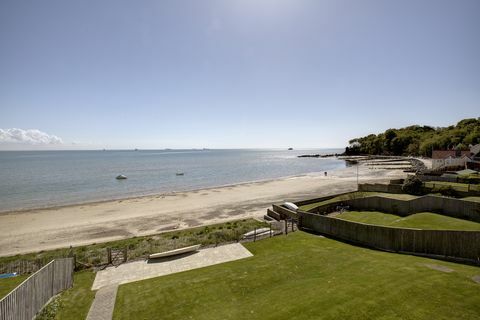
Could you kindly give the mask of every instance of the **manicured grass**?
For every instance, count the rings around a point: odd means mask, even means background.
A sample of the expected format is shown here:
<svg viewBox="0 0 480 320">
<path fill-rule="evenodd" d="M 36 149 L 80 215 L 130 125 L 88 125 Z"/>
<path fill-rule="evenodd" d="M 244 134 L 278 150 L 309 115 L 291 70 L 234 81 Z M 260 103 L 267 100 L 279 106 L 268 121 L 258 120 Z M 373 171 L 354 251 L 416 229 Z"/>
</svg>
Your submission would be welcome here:
<svg viewBox="0 0 480 320">
<path fill-rule="evenodd" d="M 254 255 L 250 258 L 162 277 L 121 285 L 118 292 L 113 319 L 330 319 L 480 319 L 480 286 L 470 278 L 480 274 L 480 268 L 406 255 L 382 252 L 354 246 L 299 231 L 288 235 L 245 244 Z M 431 269 L 424 264 L 446 266 L 454 271 L 449 273 Z"/>
<path fill-rule="evenodd" d="M 480 223 L 427 212 L 419 213 L 403 217 L 397 215 L 374 211 L 346 211 L 334 217 L 340 219 L 364 223 L 378 225 L 396 227 L 421 229 L 442 230 L 475 230 L 480 231 Z"/>
<path fill-rule="evenodd" d="M 335 197 L 331 199 L 302 206 L 301 205 L 299 210 L 308 211 L 319 206 L 339 201 L 350 200 L 358 198 L 363 198 L 376 196 L 380 196 L 386 198 L 396 199 L 403 200 L 409 200 L 417 198 L 417 196 L 406 194 L 380 193 L 382 192 L 353 192 L 347 194 Z"/>
<path fill-rule="evenodd" d="M 9 293 L 22 282 L 29 276 L 27 275 L 21 275 L 16 277 L 0 279 L 0 299 L 7 295 Z"/>
<path fill-rule="evenodd" d="M 74 286 L 62 293 L 43 309 L 40 315 L 35 320 L 48 320 L 52 319 L 59 320 L 68 320 L 85 319 L 88 313 L 91 304 L 95 296 L 95 292 L 90 290 L 95 277 L 95 273 L 89 271 L 75 272 L 74 279 Z"/>
</svg>

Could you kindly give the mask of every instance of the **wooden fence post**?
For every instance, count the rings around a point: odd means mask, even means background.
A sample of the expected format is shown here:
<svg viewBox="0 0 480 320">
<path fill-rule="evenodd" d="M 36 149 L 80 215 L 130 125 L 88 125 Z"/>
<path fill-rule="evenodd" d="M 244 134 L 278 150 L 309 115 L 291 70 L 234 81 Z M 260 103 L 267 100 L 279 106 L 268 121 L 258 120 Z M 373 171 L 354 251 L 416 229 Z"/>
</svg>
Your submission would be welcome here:
<svg viewBox="0 0 480 320">
<path fill-rule="evenodd" d="M 108 264 L 112 264 L 111 248 L 109 247 L 107 247 L 107 262 Z"/>
<path fill-rule="evenodd" d="M 256 240 L 256 232 L 257 228 L 255 228 L 254 231 L 254 243 Z"/>
<path fill-rule="evenodd" d="M 288 235 L 288 226 L 286 218 L 284 221 L 285 225 L 285 235 Z"/>
</svg>

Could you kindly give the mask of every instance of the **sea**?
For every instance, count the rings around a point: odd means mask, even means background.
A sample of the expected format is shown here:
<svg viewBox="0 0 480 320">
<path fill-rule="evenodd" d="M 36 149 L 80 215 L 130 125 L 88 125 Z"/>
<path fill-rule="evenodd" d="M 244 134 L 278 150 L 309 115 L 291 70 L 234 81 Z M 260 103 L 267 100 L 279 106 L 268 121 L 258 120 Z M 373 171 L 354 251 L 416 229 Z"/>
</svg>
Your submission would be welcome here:
<svg viewBox="0 0 480 320">
<path fill-rule="evenodd" d="M 80 151 L 0 151 L 0 212 L 75 204 L 155 194 L 192 190 L 254 181 L 269 180 L 291 176 L 295 176 L 334 170 L 346 167 L 344 162 L 333 157 L 325 158 L 297 158 L 303 154 L 328 154 L 341 153 L 344 149 L 319 149 L 297 150 L 263 149 L 248 149 L 234 150 L 204 149 L 202 150 L 112 150 Z M 117 180 L 116 175 L 124 174 L 127 180 Z"/>
</svg>

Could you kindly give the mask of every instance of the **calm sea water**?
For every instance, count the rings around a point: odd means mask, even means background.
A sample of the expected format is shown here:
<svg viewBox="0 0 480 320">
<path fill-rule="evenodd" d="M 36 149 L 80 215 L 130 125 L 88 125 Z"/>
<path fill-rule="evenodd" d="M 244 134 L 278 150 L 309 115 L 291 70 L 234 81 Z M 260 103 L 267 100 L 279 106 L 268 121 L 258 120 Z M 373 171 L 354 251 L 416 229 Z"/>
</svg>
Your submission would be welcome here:
<svg viewBox="0 0 480 320">
<path fill-rule="evenodd" d="M 326 171 L 345 167 L 344 161 L 328 158 L 297 158 L 297 155 L 308 153 L 339 153 L 343 151 L 339 149 L 323 149 L 319 150 L 175 150 L 115 151 L 0 151 L 0 211 L 5 211 L 24 208 L 36 208 L 120 198 L 156 193 L 197 189 L 251 181 L 279 178 L 287 176 Z M 127 176 L 128 180 L 116 180 L 115 177 L 121 173 Z M 175 172 L 184 172 L 184 176 L 177 176 Z"/>
</svg>

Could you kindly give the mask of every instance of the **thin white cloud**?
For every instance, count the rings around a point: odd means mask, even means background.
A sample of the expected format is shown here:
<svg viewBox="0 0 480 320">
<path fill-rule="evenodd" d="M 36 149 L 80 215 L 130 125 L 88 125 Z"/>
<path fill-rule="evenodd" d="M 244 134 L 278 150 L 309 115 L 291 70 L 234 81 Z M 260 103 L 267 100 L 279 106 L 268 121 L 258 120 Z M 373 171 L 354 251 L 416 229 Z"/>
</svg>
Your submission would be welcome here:
<svg viewBox="0 0 480 320">
<path fill-rule="evenodd" d="M 57 136 L 48 134 L 37 129 L 29 129 L 27 130 L 15 128 L 8 129 L 0 129 L 0 144 L 11 144 L 34 145 L 56 145 L 63 144 L 62 139 Z"/>
</svg>

